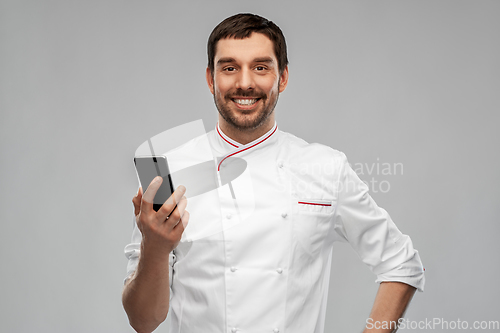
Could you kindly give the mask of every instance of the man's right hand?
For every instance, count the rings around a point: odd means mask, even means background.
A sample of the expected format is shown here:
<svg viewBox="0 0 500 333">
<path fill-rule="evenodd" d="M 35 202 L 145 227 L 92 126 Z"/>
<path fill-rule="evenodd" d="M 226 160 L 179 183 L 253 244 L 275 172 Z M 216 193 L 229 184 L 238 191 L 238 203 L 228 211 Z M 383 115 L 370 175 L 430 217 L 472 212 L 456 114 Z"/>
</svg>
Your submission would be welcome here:
<svg viewBox="0 0 500 333">
<path fill-rule="evenodd" d="M 126 283 L 122 297 L 123 306 L 128 315 L 131 326 L 138 332 L 153 332 L 168 314 L 170 293 L 169 274 L 169 254 L 179 243 L 183 232 L 189 218 L 189 214 L 185 209 L 188 201 L 184 195 L 186 189 L 180 185 L 176 190 L 157 212 L 153 208 L 153 200 L 162 182 L 162 177 L 156 177 L 151 183 L 143 196 L 141 187 L 133 200 L 137 225 L 142 234 L 142 239 L 139 263 L 134 274 Z"/>
<path fill-rule="evenodd" d="M 142 234 L 141 252 L 145 251 L 153 253 L 160 257 L 166 257 L 179 243 L 183 232 L 189 220 L 189 213 L 186 209 L 187 204 L 187 200 L 184 195 L 186 190 L 184 186 L 179 186 L 170 197 L 157 212 L 153 208 L 153 200 L 163 180 L 161 177 L 156 177 L 151 183 L 143 196 L 141 187 L 132 201 L 134 205 L 136 220 L 138 227 Z"/>
</svg>

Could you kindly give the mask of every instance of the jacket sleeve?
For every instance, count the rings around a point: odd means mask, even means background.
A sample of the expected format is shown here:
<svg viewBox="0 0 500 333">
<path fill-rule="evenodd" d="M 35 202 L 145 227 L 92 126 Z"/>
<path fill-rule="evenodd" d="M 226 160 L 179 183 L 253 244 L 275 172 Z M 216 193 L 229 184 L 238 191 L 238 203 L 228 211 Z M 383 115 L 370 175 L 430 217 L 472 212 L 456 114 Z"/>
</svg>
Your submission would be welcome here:
<svg viewBox="0 0 500 333">
<path fill-rule="evenodd" d="M 414 248 L 410 237 L 400 232 L 387 212 L 376 204 L 369 194 L 367 185 L 357 176 L 348 163 L 345 155 L 340 152 L 339 177 L 337 182 L 338 188 L 338 202 L 335 214 L 334 228 L 341 237 L 348 241 L 363 262 L 369 266 L 372 271 L 377 277 L 376 282 L 391 281 L 403 282 L 416 288 L 423 292 L 425 282 L 424 271 L 418 252 Z"/>
</svg>

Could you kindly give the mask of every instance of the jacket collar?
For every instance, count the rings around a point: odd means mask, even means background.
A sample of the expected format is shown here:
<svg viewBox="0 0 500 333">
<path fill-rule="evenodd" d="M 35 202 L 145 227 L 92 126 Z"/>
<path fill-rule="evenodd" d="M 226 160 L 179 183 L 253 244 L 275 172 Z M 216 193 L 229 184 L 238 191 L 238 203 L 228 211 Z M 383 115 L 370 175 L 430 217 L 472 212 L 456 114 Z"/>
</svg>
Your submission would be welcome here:
<svg viewBox="0 0 500 333">
<path fill-rule="evenodd" d="M 278 133 L 277 123 L 275 122 L 274 126 L 266 133 L 260 137 L 251 142 L 244 145 L 232 139 L 222 132 L 218 123 L 217 123 L 215 132 L 216 134 L 216 138 L 217 148 L 222 148 L 216 150 L 221 150 L 224 154 L 219 161 L 218 166 L 218 170 L 225 159 L 232 156 L 240 156 L 245 153 L 268 146 L 277 141 Z"/>
</svg>

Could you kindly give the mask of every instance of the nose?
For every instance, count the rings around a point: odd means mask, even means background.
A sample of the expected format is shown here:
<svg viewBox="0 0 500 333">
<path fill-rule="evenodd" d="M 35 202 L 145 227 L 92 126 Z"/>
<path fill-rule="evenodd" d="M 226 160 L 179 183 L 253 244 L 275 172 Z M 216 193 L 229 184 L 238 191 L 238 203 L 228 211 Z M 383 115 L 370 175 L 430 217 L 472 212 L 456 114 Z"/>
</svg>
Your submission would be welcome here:
<svg viewBox="0 0 500 333">
<path fill-rule="evenodd" d="M 236 83 L 236 88 L 239 88 L 243 90 L 249 90 L 254 88 L 255 86 L 252 73 L 250 69 L 245 68 L 240 70 Z"/>
</svg>

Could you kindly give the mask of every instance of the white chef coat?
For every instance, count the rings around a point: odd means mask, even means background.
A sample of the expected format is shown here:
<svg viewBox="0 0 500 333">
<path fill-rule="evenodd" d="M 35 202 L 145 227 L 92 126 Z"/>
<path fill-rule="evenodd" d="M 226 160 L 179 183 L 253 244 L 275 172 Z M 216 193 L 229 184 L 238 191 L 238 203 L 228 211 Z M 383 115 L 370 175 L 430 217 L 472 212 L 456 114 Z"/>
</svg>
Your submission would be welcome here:
<svg viewBox="0 0 500 333">
<path fill-rule="evenodd" d="M 310 144 L 290 134 L 278 130 L 276 124 L 269 132 L 247 145 L 242 145 L 226 136 L 219 127 L 207 134 L 219 171 L 231 159 L 226 156 L 243 158 L 247 163 L 246 176 L 251 182 L 233 182 L 233 190 L 226 185 L 219 188 L 220 207 L 207 207 L 202 200 L 188 200 L 188 209 L 191 215 L 185 234 L 189 234 L 189 228 L 199 222 L 221 224 L 219 231 L 194 240 L 183 239 L 170 258 L 170 272 L 171 298 L 170 302 L 171 332 L 194 333 L 204 332 L 251 333 L 273 332 L 300 333 L 323 333 L 333 241 L 348 241 L 364 263 L 368 265 L 377 277 L 376 281 L 401 281 L 423 291 L 424 283 L 424 272 L 418 252 L 414 249 L 410 238 L 399 231 L 385 210 L 377 206 L 368 193 L 368 188 L 350 167 L 343 153 L 320 144 Z M 141 238 L 140 231 L 135 227 L 132 242 L 125 249 L 129 275 L 137 268 Z M 204 220 L 210 210 L 217 211 L 221 221 Z M 245 214 L 245 205 L 252 207 Z"/>
</svg>

